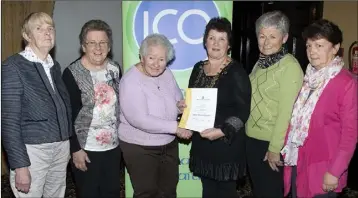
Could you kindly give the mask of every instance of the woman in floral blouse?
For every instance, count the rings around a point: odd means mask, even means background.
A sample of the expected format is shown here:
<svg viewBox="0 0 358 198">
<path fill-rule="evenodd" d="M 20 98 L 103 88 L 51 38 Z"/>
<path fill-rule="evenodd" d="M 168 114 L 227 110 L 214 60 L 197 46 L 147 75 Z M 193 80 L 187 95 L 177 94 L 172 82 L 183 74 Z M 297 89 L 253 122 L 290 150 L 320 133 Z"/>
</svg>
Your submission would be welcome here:
<svg viewBox="0 0 358 198">
<path fill-rule="evenodd" d="M 68 66 L 63 73 L 63 79 L 70 94 L 71 101 L 74 136 L 70 140 L 70 146 L 73 159 L 71 164 L 74 174 L 79 197 L 120 197 L 120 174 L 119 170 L 121 155 L 117 133 L 117 129 L 119 121 L 118 114 L 118 84 L 122 74 L 119 65 L 107 58 L 112 46 L 112 31 L 108 24 L 100 20 L 92 20 L 83 25 L 79 38 L 83 56 Z"/>
</svg>

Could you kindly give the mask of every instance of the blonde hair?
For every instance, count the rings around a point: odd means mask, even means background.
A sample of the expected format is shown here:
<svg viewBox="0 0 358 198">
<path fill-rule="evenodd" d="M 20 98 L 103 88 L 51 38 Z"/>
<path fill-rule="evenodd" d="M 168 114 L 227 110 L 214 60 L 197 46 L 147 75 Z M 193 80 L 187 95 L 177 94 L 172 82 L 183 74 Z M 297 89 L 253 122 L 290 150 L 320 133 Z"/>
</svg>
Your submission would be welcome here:
<svg viewBox="0 0 358 198">
<path fill-rule="evenodd" d="M 25 19 L 23 23 L 21 33 L 24 34 L 28 35 L 31 33 L 31 29 L 37 24 L 35 23 L 45 24 L 43 23 L 48 24 L 52 26 L 54 26 L 54 24 L 53 20 L 47 13 L 41 12 L 36 12 L 29 14 Z M 25 42 L 27 42 L 26 40 L 25 38 Z"/>
</svg>

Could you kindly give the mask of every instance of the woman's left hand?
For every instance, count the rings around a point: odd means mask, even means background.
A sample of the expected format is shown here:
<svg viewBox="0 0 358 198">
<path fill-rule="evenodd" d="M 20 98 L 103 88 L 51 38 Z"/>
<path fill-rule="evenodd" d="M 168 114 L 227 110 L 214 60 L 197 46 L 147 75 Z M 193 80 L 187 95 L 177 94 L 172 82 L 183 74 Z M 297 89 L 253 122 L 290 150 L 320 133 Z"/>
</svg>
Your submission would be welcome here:
<svg viewBox="0 0 358 198">
<path fill-rule="evenodd" d="M 327 172 L 324 174 L 323 183 L 322 187 L 325 192 L 334 191 L 338 186 L 338 178 L 334 176 L 328 172 Z"/>
<path fill-rule="evenodd" d="M 211 140 L 211 141 L 214 140 L 218 139 L 226 135 L 220 130 L 222 129 L 214 128 L 210 128 L 205 130 L 200 133 L 201 137 L 204 138 Z"/>
</svg>

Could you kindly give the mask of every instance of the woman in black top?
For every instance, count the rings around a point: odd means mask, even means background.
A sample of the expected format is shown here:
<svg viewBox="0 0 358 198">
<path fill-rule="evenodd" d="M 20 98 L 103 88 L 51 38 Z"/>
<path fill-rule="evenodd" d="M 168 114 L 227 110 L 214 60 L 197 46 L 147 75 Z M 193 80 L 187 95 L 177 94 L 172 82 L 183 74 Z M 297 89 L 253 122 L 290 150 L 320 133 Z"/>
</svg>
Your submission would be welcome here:
<svg viewBox="0 0 358 198">
<path fill-rule="evenodd" d="M 70 150 L 72 155 L 71 166 L 74 177 L 77 190 L 77 197 L 82 198 L 94 197 L 99 198 L 115 198 L 120 197 L 120 178 L 121 150 L 119 146 L 118 130 L 119 120 L 119 83 L 122 73 L 119 65 L 108 57 L 113 44 L 112 31 L 111 27 L 104 21 L 100 20 L 90 20 L 84 24 L 79 35 L 82 53 L 81 57 L 69 65 L 64 71 L 62 76 L 70 96 L 72 112 L 73 126 L 73 135 L 70 141 Z"/>
<path fill-rule="evenodd" d="M 231 41 L 232 35 L 230 22 L 225 18 L 214 18 L 207 24 L 204 36 L 204 46 L 208 55 L 208 60 L 196 63 L 190 76 L 189 85 L 190 88 L 218 88 L 216 118 L 214 128 L 205 130 L 199 133 L 195 131 L 192 136 L 192 145 L 190 153 L 190 162 L 189 166 L 194 175 L 200 177 L 203 185 L 203 197 L 237 197 L 236 186 L 236 180 L 245 174 L 245 135 L 244 126 L 249 116 L 250 111 L 251 93 L 251 85 L 247 74 L 240 64 L 228 56 L 231 46 Z"/>
</svg>

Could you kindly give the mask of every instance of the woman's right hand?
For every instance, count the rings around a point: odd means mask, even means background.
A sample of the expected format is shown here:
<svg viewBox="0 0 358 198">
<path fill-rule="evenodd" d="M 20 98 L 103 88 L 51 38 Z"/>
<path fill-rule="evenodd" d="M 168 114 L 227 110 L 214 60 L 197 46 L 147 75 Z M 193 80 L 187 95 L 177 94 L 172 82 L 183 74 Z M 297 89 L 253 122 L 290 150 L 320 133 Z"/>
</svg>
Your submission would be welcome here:
<svg viewBox="0 0 358 198">
<path fill-rule="evenodd" d="M 72 156 L 73 154 L 73 163 L 74 163 L 76 168 L 80 170 L 85 172 L 86 171 L 87 171 L 86 161 L 87 163 L 91 163 L 89 158 L 88 157 L 86 152 L 82 149 L 78 151 L 73 153 Z"/>
<path fill-rule="evenodd" d="M 265 156 L 263 161 L 268 161 L 269 166 L 270 166 L 273 171 L 279 172 L 278 166 L 283 166 L 283 162 L 280 159 L 280 154 L 278 153 L 276 153 L 269 151 L 268 150 Z"/>
<path fill-rule="evenodd" d="M 182 128 L 180 128 L 178 127 L 176 134 L 179 138 L 186 139 L 190 139 L 192 135 L 193 132 L 189 130 Z"/>
</svg>

